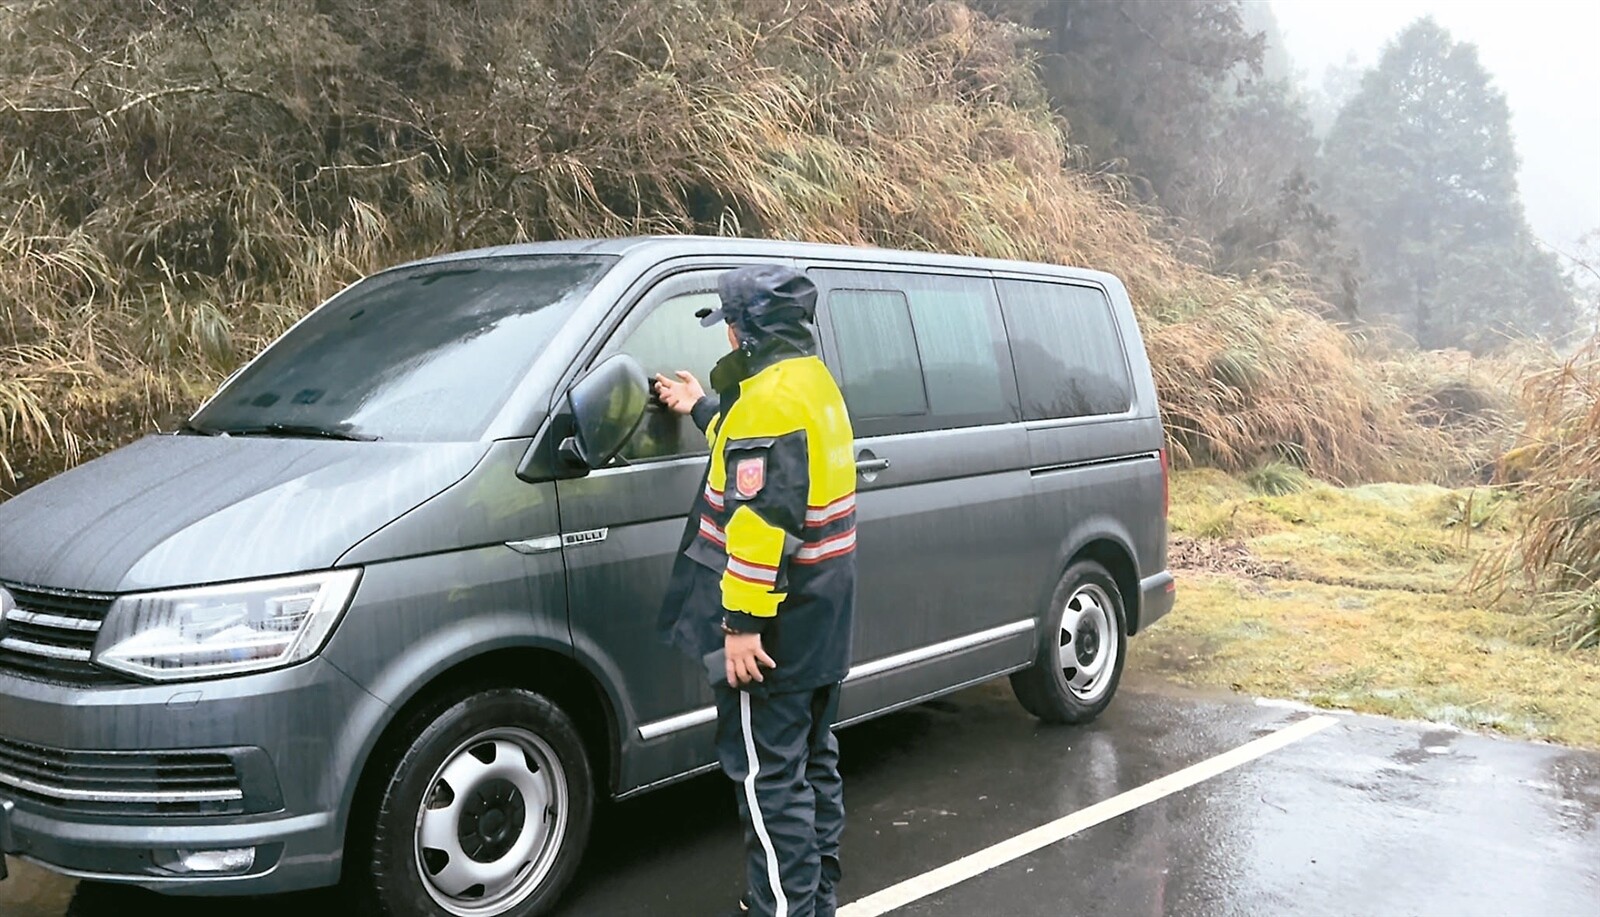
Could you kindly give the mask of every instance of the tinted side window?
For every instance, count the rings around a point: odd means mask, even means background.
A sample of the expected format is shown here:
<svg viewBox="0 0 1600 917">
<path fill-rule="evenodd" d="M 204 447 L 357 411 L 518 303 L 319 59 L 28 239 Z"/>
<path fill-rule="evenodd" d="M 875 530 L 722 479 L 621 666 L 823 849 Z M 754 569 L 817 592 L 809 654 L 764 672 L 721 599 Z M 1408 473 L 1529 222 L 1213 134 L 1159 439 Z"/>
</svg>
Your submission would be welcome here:
<svg viewBox="0 0 1600 917">
<path fill-rule="evenodd" d="M 1014 421 L 1019 416 L 1004 329 L 991 281 L 983 278 L 854 271 L 816 271 L 826 294 L 841 387 L 852 415 L 864 435 L 947 428 Z"/>
<path fill-rule="evenodd" d="M 957 426 L 1017 420 L 1014 394 L 1011 389 L 1004 330 L 991 282 L 975 278 L 952 278 L 921 275 L 899 275 L 910 299 L 912 318 L 933 413 Z"/>
<path fill-rule="evenodd" d="M 1131 384 L 1120 337 L 1115 326 L 1108 299 L 1095 288 L 1041 282 L 1004 280 L 998 282 L 1014 359 L 1025 420 L 1068 418 L 1125 412 L 1131 406 Z"/>
<path fill-rule="evenodd" d="M 862 419 L 927 415 L 929 407 L 907 298 L 900 291 L 843 289 L 832 292 L 830 300 L 837 345 L 842 390 L 851 413 Z"/>
<path fill-rule="evenodd" d="M 677 370 L 688 370 L 708 387 L 711 368 L 730 350 L 724 326 L 702 327 L 695 313 L 702 308 L 715 308 L 718 304 L 717 292 L 708 289 L 672 295 L 652 307 L 648 302 L 639 307 L 607 347 L 604 356 L 623 352 L 637 359 L 651 380 L 658 373 L 672 378 Z M 630 461 L 700 454 L 709 451 L 706 438 L 690 419 L 652 404 L 638 430 L 622 451 L 623 458 Z"/>
</svg>

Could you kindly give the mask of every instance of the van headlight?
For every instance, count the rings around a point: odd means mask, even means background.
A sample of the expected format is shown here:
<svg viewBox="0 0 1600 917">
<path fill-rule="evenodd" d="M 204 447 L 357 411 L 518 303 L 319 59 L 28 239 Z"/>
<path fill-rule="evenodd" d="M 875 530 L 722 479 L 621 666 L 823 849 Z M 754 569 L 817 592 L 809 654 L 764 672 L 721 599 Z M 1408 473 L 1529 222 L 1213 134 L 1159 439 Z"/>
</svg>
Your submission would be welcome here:
<svg viewBox="0 0 1600 917">
<path fill-rule="evenodd" d="M 359 568 L 238 583 L 129 595 L 118 598 L 111 607 L 99 634 L 93 659 L 98 665 L 142 678 L 167 681 L 255 672 L 301 662 L 319 652 L 349 603 L 361 576 Z"/>
</svg>

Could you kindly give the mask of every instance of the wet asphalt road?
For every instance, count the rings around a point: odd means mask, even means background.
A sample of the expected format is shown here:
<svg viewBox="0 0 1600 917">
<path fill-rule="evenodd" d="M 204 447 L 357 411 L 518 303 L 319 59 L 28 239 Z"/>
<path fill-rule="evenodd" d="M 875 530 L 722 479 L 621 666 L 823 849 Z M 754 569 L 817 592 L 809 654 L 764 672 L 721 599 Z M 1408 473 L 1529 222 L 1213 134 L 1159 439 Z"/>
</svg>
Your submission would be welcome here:
<svg viewBox="0 0 1600 917">
<path fill-rule="evenodd" d="M 1333 727 L 894 911 L 895 915 L 959 915 L 1600 915 L 1600 754 L 1515 742 L 1377 718 L 1341 716 Z M 1301 711 L 1234 698 L 1191 695 L 1153 684 L 1129 684 L 1099 724 L 1081 729 L 1043 727 L 1024 714 L 1002 681 L 843 732 L 849 812 L 843 901 L 854 900 L 1222 753 L 1306 717 Z M 709 776 L 605 812 L 586 864 L 561 913 L 565 917 L 636 914 L 721 915 L 739 891 L 738 837 L 731 792 L 720 778 Z M 116 890 L 72 886 L 13 861 L 13 880 L 0 884 L 0 915 L 7 917 L 107 917 L 128 914 L 308 917 L 339 912 L 328 896 L 314 894 L 276 900 L 171 902 Z"/>
</svg>

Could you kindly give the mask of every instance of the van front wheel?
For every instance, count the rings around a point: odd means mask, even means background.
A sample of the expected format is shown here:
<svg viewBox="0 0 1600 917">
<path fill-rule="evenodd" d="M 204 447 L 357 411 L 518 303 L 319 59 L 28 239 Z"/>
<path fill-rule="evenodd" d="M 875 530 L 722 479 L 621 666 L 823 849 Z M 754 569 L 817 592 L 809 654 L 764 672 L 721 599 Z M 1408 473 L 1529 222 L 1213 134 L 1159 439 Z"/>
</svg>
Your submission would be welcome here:
<svg viewBox="0 0 1600 917">
<path fill-rule="evenodd" d="M 1096 719 L 1110 703 L 1120 680 L 1126 656 L 1126 618 L 1122 598 L 1114 580 L 1102 566 L 1092 561 L 1078 561 L 1069 568 L 1053 594 L 1034 666 L 1010 676 L 1014 691 L 1025 710 L 1048 723 L 1083 724 Z"/>
<path fill-rule="evenodd" d="M 594 780 L 580 737 L 568 716 L 542 695 L 519 689 L 490 689 L 434 704 L 403 727 L 368 828 L 371 844 L 345 869 L 372 912 L 403 917 L 529 917 L 548 912 L 571 879 L 586 843 L 594 811 Z"/>
</svg>

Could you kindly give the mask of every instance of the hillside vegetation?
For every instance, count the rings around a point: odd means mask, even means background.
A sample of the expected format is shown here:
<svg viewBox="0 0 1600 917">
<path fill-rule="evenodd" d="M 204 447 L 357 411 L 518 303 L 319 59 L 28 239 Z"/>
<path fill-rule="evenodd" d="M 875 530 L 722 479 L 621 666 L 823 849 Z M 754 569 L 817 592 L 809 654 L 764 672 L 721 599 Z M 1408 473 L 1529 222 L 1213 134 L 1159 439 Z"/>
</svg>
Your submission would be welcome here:
<svg viewBox="0 0 1600 917">
<path fill-rule="evenodd" d="M 1600 634 L 1596 353 L 1589 349 L 1558 370 L 1539 346 L 1501 347 L 1494 357 L 1404 348 L 1379 327 L 1334 325 L 1352 306 L 1320 300 L 1350 265 L 1301 175 L 1243 150 L 1221 196 L 1201 204 L 1195 192 L 1239 144 L 1228 125 L 1250 114 L 1228 98 L 1292 102 L 1281 84 L 1237 83 L 1238 66 L 1261 51 L 1230 2 L 1117 6 L 942 0 L 542 0 L 538 4 L 330 0 L 24 0 L 0 9 L 0 493 L 10 493 L 184 416 L 220 379 L 320 301 L 364 274 L 419 255 L 509 241 L 654 233 L 730 234 L 947 251 L 1090 266 L 1122 275 L 1139 311 L 1177 463 L 1245 474 L 1269 493 L 1302 483 L 1513 481 L 1530 524 L 1475 566 L 1489 598 L 1541 610 L 1564 645 L 1594 644 Z M 1193 33 L 1204 49 L 1140 109 L 1129 83 L 1105 68 L 1090 26 L 1117 44 L 1145 42 L 1133 77 L 1159 80 L 1173 42 Z M 1154 184 L 1091 163 L 1109 150 L 1168 178 Z M 1183 228 L 1216 227 L 1218 262 Z M 1249 217 L 1277 189 L 1289 216 Z"/>
<path fill-rule="evenodd" d="M 229 371 L 316 303 L 361 274 L 416 255 L 514 240 L 677 232 L 751 235 L 960 252 L 1093 266 L 1124 276 L 1140 309 L 1177 458 L 1242 471 L 1274 458 L 1334 481 L 1451 479 L 1480 470 L 1492 460 L 1509 399 L 1508 362 L 1377 350 L 1344 334 L 1286 267 L 1227 280 L 1183 259 L 1116 180 L 1072 167 L 1079 160 L 1047 98 L 1028 48 L 1037 34 L 956 3 L 918 0 L 549 0 L 536 4 L 466 4 L 441 0 L 396 0 L 380 5 L 318 0 L 75 1 L 10 3 L 0 14 L 0 450 L 11 492 L 179 416 Z"/>
</svg>

